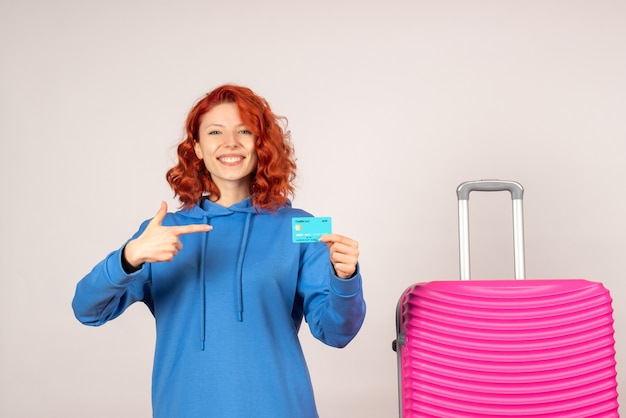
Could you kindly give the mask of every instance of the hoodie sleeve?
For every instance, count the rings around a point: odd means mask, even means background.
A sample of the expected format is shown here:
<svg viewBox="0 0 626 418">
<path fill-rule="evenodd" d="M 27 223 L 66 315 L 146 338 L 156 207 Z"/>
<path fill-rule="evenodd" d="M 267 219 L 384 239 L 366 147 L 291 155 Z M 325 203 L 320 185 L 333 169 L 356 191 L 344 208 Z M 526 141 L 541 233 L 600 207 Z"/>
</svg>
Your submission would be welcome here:
<svg viewBox="0 0 626 418">
<path fill-rule="evenodd" d="M 360 329 L 364 320 L 366 308 L 362 288 L 362 281 L 359 264 L 354 277 L 347 279 L 342 279 L 336 276 L 330 262 L 327 245 L 311 246 L 311 248 L 317 247 L 314 252 L 304 259 L 300 270 L 299 287 L 299 292 L 303 300 L 303 307 L 306 320 L 313 335 L 319 340 L 330 346 L 341 348 L 347 345 L 356 335 Z"/>
<path fill-rule="evenodd" d="M 110 253 L 107 257 L 95 266 L 77 285 L 72 305 L 75 316 L 80 322 L 86 325 L 98 326 L 119 316 L 134 302 L 143 301 L 152 310 L 152 303 L 150 287 L 150 264 L 146 263 L 138 270 L 130 274 L 124 270 L 122 259 L 124 246 L 119 249 Z M 144 226 L 140 230 L 135 236 L 139 235 Z"/>
</svg>

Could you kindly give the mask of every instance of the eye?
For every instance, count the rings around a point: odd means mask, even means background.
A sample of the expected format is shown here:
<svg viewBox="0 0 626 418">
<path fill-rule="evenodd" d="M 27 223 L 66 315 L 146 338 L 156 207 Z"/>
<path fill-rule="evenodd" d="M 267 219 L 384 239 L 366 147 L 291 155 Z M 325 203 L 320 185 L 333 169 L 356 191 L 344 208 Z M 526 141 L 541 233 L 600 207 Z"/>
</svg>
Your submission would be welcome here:
<svg viewBox="0 0 626 418">
<path fill-rule="evenodd" d="M 250 135 L 252 135 L 252 132 L 250 130 L 246 129 L 241 129 L 239 132 L 239 134 Z"/>
<path fill-rule="evenodd" d="M 221 132 L 217 130 L 212 130 L 206 133 L 209 135 L 217 135 L 221 134 Z"/>
</svg>

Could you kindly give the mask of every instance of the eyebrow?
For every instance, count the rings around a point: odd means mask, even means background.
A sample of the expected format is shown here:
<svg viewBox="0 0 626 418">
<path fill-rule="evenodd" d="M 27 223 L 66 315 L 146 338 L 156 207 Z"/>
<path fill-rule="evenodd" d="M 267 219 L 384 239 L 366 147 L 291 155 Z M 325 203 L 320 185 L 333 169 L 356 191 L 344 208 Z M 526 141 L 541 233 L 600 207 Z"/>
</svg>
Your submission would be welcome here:
<svg viewBox="0 0 626 418">
<path fill-rule="evenodd" d="M 206 125 L 206 127 L 204 128 L 217 127 L 225 128 L 225 125 L 217 123 L 211 123 L 213 124 Z M 245 127 L 247 126 L 243 123 L 240 124 L 235 126 L 235 128 L 238 128 Z"/>
</svg>

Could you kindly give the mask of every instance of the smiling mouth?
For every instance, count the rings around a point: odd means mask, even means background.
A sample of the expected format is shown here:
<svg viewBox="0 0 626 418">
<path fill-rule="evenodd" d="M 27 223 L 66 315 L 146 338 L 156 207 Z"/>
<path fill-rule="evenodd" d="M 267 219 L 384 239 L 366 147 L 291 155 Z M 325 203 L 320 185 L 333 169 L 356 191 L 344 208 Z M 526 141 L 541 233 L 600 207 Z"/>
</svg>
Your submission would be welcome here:
<svg viewBox="0 0 626 418">
<path fill-rule="evenodd" d="M 229 165 L 235 165 L 243 161 L 244 157 L 240 156 L 223 156 L 218 158 L 218 160 L 224 164 Z"/>
</svg>

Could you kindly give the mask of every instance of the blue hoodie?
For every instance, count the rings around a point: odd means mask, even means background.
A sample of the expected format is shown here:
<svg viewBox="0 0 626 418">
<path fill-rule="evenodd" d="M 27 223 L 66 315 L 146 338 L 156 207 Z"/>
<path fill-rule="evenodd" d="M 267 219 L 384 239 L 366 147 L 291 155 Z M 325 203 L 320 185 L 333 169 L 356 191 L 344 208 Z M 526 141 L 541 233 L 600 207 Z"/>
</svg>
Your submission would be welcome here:
<svg viewBox="0 0 626 418">
<path fill-rule="evenodd" d="M 153 313 L 156 323 L 156 343 L 152 382 L 153 416 L 157 418 L 244 418 L 317 418 L 311 381 L 297 334 L 304 316 L 315 338 L 333 347 L 343 347 L 353 339 L 362 325 L 365 313 L 359 268 L 353 278 L 342 280 L 334 274 L 325 243 L 293 244 L 291 238 L 291 217 L 311 216 L 304 211 L 286 206 L 273 213 L 256 210 L 249 198 L 228 208 L 205 200 L 190 209 L 167 214 L 162 225 L 212 224 L 213 228 L 209 233 L 196 233 L 180 236 L 183 248 L 172 262 L 146 263 L 136 272 L 127 275 L 122 266 L 123 247 L 111 253 L 78 283 L 73 302 L 74 313 L 81 323 L 97 326 L 117 317 L 132 303 L 142 300 Z M 139 236 L 148 224 L 146 220 L 133 238 Z"/>
</svg>

